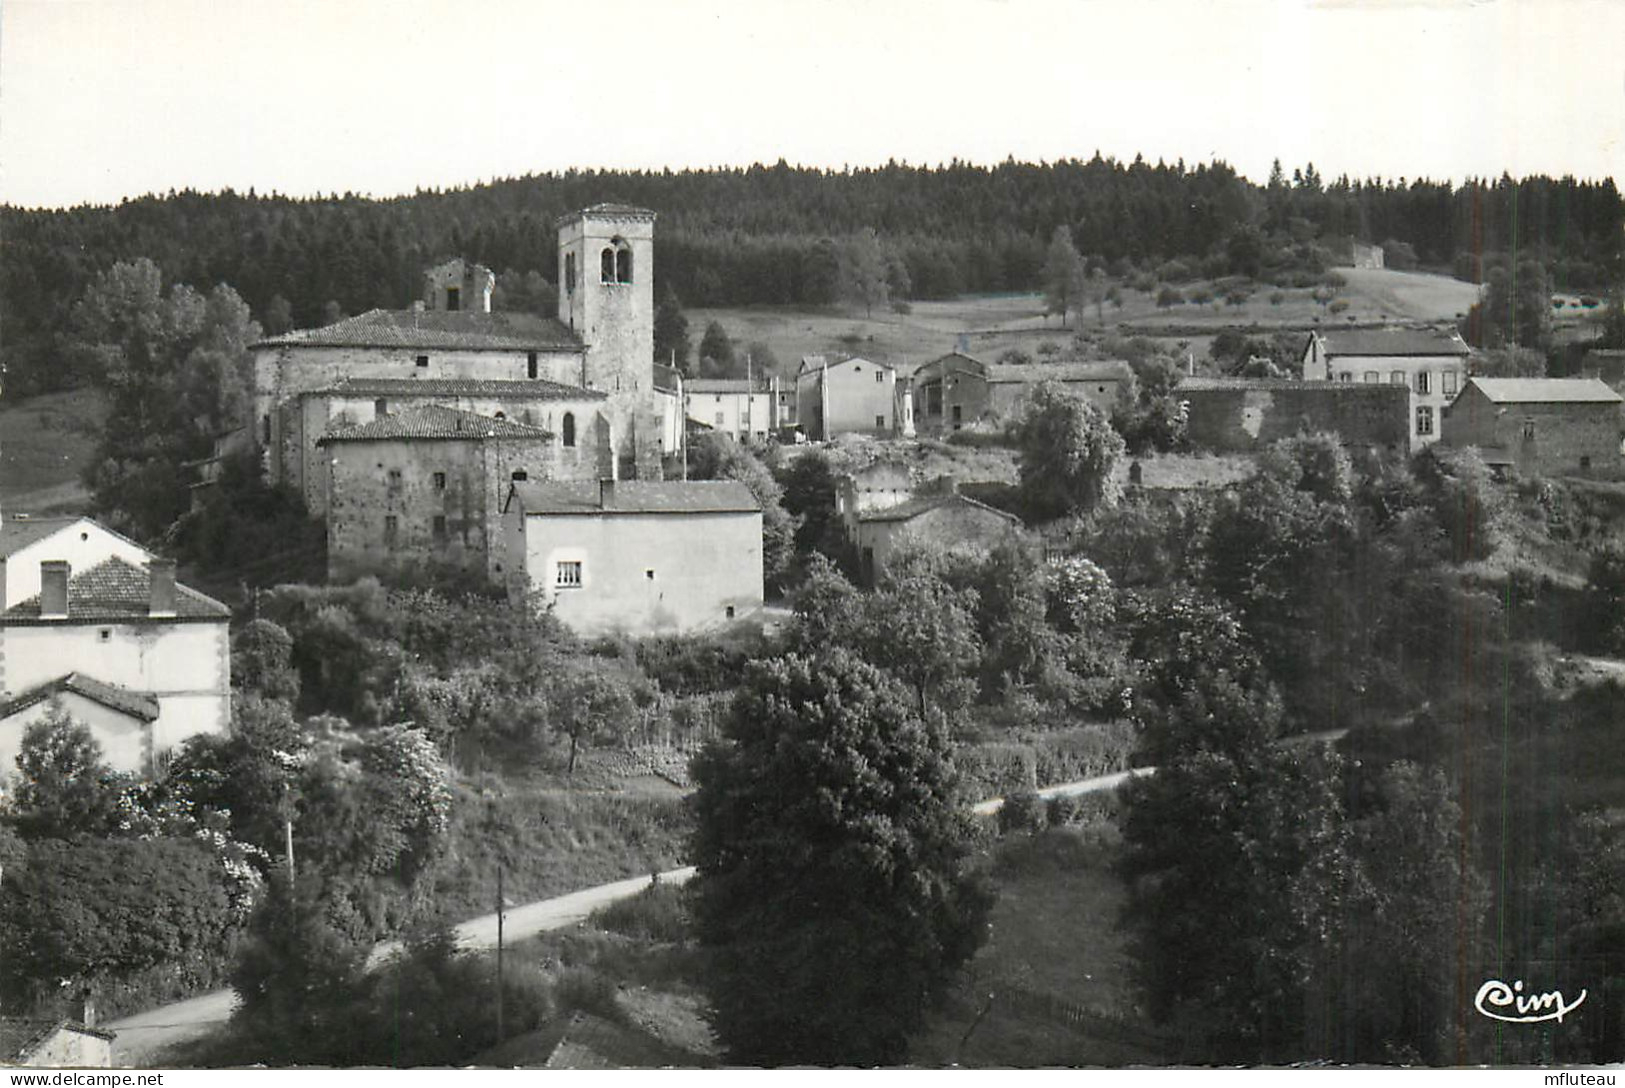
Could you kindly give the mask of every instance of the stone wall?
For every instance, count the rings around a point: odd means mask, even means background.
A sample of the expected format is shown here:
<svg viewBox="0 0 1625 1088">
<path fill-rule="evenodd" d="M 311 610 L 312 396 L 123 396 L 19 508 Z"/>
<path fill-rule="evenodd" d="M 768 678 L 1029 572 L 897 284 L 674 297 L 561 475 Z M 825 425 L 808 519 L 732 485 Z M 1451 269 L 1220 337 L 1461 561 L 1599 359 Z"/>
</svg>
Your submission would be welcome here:
<svg viewBox="0 0 1625 1088">
<path fill-rule="evenodd" d="M 1192 446 L 1216 452 L 1250 452 L 1305 431 L 1325 431 L 1339 434 L 1345 444 L 1404 450 L 1409 449 L 1411 393 L 1407 386 L 1390 384 L 1299 382 L 1287 380 L 1247 379 L 1217 380 L 1212 379 L 1182 382 L 1173 395 L 1187 405 L 1189 435 Z"/>
</svg>

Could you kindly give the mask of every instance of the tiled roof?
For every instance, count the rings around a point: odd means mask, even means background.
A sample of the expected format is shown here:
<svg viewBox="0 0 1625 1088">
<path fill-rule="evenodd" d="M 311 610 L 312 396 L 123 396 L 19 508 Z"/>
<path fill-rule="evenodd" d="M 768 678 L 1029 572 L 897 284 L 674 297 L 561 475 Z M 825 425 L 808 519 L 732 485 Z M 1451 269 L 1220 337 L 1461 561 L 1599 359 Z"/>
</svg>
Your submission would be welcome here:
<svg viewBox="0 0 1625 1088">
<path fill-rule="evenodd" d="M 593 205 L 586 208 L 566 213 L 555 221 L 561 224 L 581 217 L 630 219 L 654 221 L 656 213 L 649 209 L 627 204 L 607 202 Z"/>
<path fill-rule="evenodd" d="M 933 359 L 923 362 L 914 368 L 915 374 L 928 367 L 939 367 L 945 370 L 970 370 L 979 374 L 989 370 L 988 364 L 963 352 L 954 351 Z"/>
<path fill-rule="evenodd" d="M 69 578 L 68 619 L 40 619 L 40 596 L 29 598 L 0 613 L 0 624 L 51 624 L 69 622 L 125 622 L 150 618 L 150 579 L 148 570 L 133 565 L 117 557 L 112 557 Z M 228 620 L 231 611 L 223 604 L 186 586 L 176 584 L 176 614 L 172 617 L 151 617 L 160 622 L 179 620 Z"/>
<path fill-rule="evenodd" d="M 798 373 L 805 374 L 813 371 L 826 369 L 833 370 L 839 367 L 854 364 L 868 365 L 883 370 L 892 370 L 896 369 L 887 363 L 872 361 L 862 357 L 853 357 L 832 361 L 821 355 L 803 356 Z"/>
<path fill-rule="evenodd" d="M 607 506 L 601 504 L 601 484 L 597 481 L 578 482 L 522 482 L 513 484 L 513 494 L 526 514 L 671 513 L 759 512 L 762 506 L 743 483 L 736 481 L 618 481 L 614 483 L 612 496 Z"/>
<path fill-rule="evenodd" d="M 541 428 L 506 419 L 499 419 L 437 405 L 425 405 L 382 416 L 370 422 L 341 427 L 317 439 L 318 446 L 336 442 L 411 439 L 440 440 L 474 440 L 515 438 L 546 439 L 552 437 L 551 433 Z"/>
<path fill-rule="evenodd" d="M 918 496 L 895 506 L 860 512 L 857 519 L 861 522 L 905 521 L 943 507 L 959 504 L 967 505 L 991 512 L 1013 524 L 1020 525 L 1020 518 L 959 493 L 949 493 L 940 495 Z"/>
<path fill-rule="evenodd" d="M 9 1064 L 19 1063 L 29 1057 L 57 1031 L 63 1029 L 91 1035 L 111 1042 L 115 1037 L 113 1033 L 86 1027 L 82 1024 L 65 1019 L 46 1020 L 14 1017 L 0 1017 L 0 1063 Z"/>
<path fill-rule="evenodd" d="M 583 350 L 582 341 L 560 321 L 527 314 L 496 312 L 375 309 L 318 329 L 297 330 L 258 342 L 259 347 L 296 346 L 338 346 L 394 348 L 526 351 L 531 350 Z"/>
<path fill-rule="evenodd" d="M 1121 360 L 1064 362 L 992 365 L 986 368 L 987 382 L 992 383 L 1035 383 L 1047 380 L 1065 382 L 1077 382 L 1107 380 L 1124 380 L 1133 373 L 1128 364 Z"/>
<path fill-rule="evenodd" d="M 535 400 L 606 399 L 607 394 L 602 391 L 567 385 L 541 379 L 532 380 L 375 378 L 348 378 L 317 392 L 363 396 L 473 396 Z"/>
<path fill-rule="evenodd" d="M 1180 391 L 1317 390 L 1322 392 L 1333 390 L 1341 394 L 1358 395 L 1379 391 L 1377 395 L 1409 394 L 1409 386 L 1390 383 L 1306 381 L 1290 378 L 1185 377 L 1180 379 L 1174 390 L 1176 396 Z"/>
<path fill-rule="evenodd" d="M 684 383 L 684 391 L 688 393 L 705 394 L 730 393 L 765 393 L 769 391 L 759 382 L 753 382 L 747 379 L 692 379 Z"/>
<path fill-rule="evenodd" d="M 1593 378 L 1564 379 L 1540 378 L 1476 378 L 1470 378 L 1468 384 L 1475 386 L 1491 401 L 1497 403 L 1621 403 L 1624 398 L 1603 382 Z"/>
<path fill-rule="evenodd" d="M 1351 330 L 1318 331 L 1314 333 L 1324 344 L 1327 356 L 1438 356 L 1442 355 L 1467 356 L 1471 351 L 1457 333 L 1444 331 L 1409 329 Z"/>
<path fill-rule="evenodd" d="M 0 719 L 4 719 L 50 698 L 64 691 L 75 693 L 126 715 L 148 722 L 156 720 L 160 710 L 158 701 L 150 695 L 100 681 L 75 671 L 30 690 L 0 705 Z"/>
</svg>

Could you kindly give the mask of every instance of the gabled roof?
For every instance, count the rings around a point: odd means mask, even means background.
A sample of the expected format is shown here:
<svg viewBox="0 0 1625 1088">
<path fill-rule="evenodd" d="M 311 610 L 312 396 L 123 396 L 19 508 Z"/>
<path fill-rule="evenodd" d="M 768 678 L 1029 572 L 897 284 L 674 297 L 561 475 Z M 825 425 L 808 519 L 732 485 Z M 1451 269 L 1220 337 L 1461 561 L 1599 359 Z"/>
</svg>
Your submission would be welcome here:
<svg viewBox="0 0 1625 1088">
<path fill-rule="evenodd" d="M 1601 381 L 1593 378 L 1487 378 L 1475 377 L 1468 380 L 1467 386 L 1475 386 L 1491 401 L 1497 403 L 1621 403 L 1625 398 Z"/>
<path fill-rule="evenodd" d="M 340 427 L 322 436 L 317 442 L 318 446 L 339 442 L 399 440 L 450 440 L 481 441 L 489 439 L 551 439 L 552 433 L 541 428 L 507 419 L 499 419 L 437 405 L 422 405 L 400 412 L 381 416 L 371 422 Z"/>
<path fill-rule="evenodd" d="M 1308 381 L 1292 378 L 1198 377 L 1182 377 L 1174 388 L 1175 397 L 1182 391 L 1307 391 L 1323 394 L 1397 396 L 1409 397 L 1409 386 L 1390 382 L 1348 382 Z"/>
<path fill-rule="evenodd" d="M 956 492 L 937 495 L 919 496 L 894 506 L 860 512 L 857 519 L 861 522 L 907 521 L 924 514 L 951 505 L 966 505 L 992 513 L 1016 526 L 1021 526 L 1021 520 L 1014 515 Z"/>
<path fill-rule="evenodd" d="M 23 693 L 0 705 L 0 719 L 4 719 L 64 692 L 76 694 L 133 718 L 148 722 L 156 721 L 160 711 L 159 703 L 153 696 L 101 681 L 77 672 L 73 672 Z"/>
<path fill-rule="evenodd" d="M 823 355 L 810 355 L 802 358 L 798 374 L 807 374 L 815 371 L 832 370 L 851 364 L 859 364 L 871 366 L 884 370 L 896 370 L 890 364 L 868 360 L 862 357 L 855 356 L 831 362 Z"/>
<path fill-rule="evenodd" d="M 1079 382 L 1126 379 L 1132 375 L 1132 369 L 1123 360 L 1101 360 L 1045 363 L 997 364 L 986 368 L 986 379 L 990 384 L 1005 383 L 1037 383 L 1042 381 Z"/>
<path fill-rule="evenodd" d="M 0 1017 L 0 1063 L 15 1064 L 24 1061 L 39 1049 L 59 1030 L 66 1030 L 111 1041 L 115 1038 L 113 1033 L 87 1027 L 81 1023 L 66 1019 L 47 1020 L 15 1017 Z"/>
<path fill-rule="evenodd" d="M 684 393 L 709 394 L 731 393 L 735 394 L 752 393 L 767 393 L 768 389 L 759 381 L 753 381 L 746 379 L 716 379 L 691 379 L 684 383 Z"/>
<path fill-rule="evenodd" d="M 459 378 L 416 379 L 412 378 L 358 378 L 352 377 L 315 392 L 328 394 L 366 396 L 475 396 L 501 399 L 558 400 L 606 399 L 607 394 L 602 391 L 567 385 L 542 379 L 510 380 Z"/>
<path fill-rule="evenodd" d="M 1327 356 L 1467 356 L 1471 350 L 1455 331 L 1416 329 L 1383 329 L 1377 330 L 1329 329 L 1310 333 L 1321 341 Z"/>
<path fill-rule="evenodd" d="M 192 620 L 227 621 L 231 611 L 218 601 L 183 585 L 176 585 L 176 608 L 174 616 L 150 617 L 150 575 L 148 570 L 131 564 L 117 557 L 111 557 L 69 578 L 67 619 L 41 619 L 38 594 L 13 606 L 0 615 L 0 624 L 11 625 L 55 624 L 81 622 L 129 622 L 138 621 L 169 622 Z"/>
<path fill-rule="evenodd" d="M 762 507 L 746 485 L 737 481 L 616 481 L 608 505 L 601 503 L 601 483 L 597 481 L 563 482 L 517 482 L 512 485 L 509 503 L 517 499 L 526 515 L 581 515 L 610 513 L 665 514 L 760 512 Z"/>
<path fill-rule="evenodd" d="M 294 331 L 262 340 L 255 347 L 343 346 L 388 348 L 527 351 L 583 351 L 582 341 L 567 327 L 555 319 L 517 313 L 497 312 L 375 309 L 321 328 Z"/>
<path fill-rule="evenodd" d="M 38 517 L 24 515 L 6 517 L 0 527 L 0 559 L 4 559 L 64 529 L 82 522 L 88 523 L 97 530 L 107 534 L 143 552 L 149 552 L 146 548 L 127 537 L 85 516 L 77 515 Z"/>
<path fill-rule="evenodd" d="M 968 370 L 981 375 L 990 369 L 988 364 L 963 352 L 954 351 L 922 363 L 913 369 L 916 374 L 928 368 L 937 367 L 945 371 L 952 370 Z"/>
</svg>

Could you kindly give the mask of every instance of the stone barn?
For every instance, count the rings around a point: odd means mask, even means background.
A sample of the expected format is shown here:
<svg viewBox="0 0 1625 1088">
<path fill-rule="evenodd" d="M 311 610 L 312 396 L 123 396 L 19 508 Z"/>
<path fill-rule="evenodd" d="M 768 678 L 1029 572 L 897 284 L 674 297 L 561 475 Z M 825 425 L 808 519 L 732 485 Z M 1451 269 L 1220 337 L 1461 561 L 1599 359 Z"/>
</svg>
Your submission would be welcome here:
<svg viewBox="0 0 1625 1088">
<path fill-rule="evenodd" d="M 1472 378 L 1445 415 L 1441 445 L 1477 447 L 1486 462 L 1529 476 L 1582 475 L 1620 477 L 1625 467 L 1621 444 L 1625 424 L 1620 407 L 1625 399 L 1599 379 Z"/>
</svg>

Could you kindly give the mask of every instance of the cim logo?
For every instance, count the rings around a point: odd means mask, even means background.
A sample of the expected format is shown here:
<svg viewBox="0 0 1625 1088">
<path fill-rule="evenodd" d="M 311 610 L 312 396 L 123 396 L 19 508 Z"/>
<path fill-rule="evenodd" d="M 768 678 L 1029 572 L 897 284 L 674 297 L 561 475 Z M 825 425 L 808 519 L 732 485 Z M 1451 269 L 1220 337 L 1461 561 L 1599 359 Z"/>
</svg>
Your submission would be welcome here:
<svg viewBox="0 0 1625 1088">
<path fill-rule="evenodd" d="M 1523 996 L 1524 982 L 1518 979 L 1510 985 L 1500 980 L 1488 980 L 1480 987 L 1474 1000 L 1474 1008 L 1484 1016 L 1501 1021 L 1516 1023 L 1534 1023 L 1552 1020 L 1562 1022 L 1563 1018 L 1581 1005 L 1588 995 L 1584 989 L 1572 1003 L 1565 1003 L 1562 991 L 1552 991 L 1529 997 Z M 1518 1015 L 1507 1015 L 1490 1009 L 1512 1009 Z"/>
</svg>

